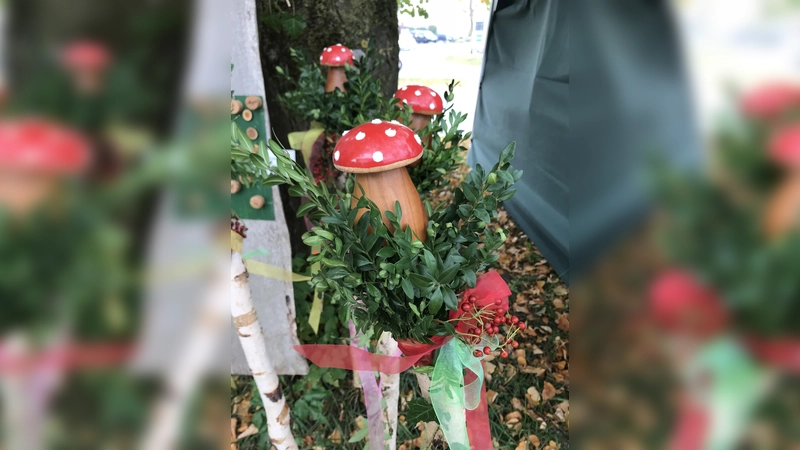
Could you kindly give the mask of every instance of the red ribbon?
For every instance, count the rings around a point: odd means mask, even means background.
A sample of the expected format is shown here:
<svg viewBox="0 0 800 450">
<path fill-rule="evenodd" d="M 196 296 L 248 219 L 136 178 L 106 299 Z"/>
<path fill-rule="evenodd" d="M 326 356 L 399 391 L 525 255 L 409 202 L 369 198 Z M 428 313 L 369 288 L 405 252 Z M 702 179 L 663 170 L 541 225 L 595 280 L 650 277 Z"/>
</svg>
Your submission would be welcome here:
<svg viewBox="0 0 800 450">
<path fill-rule="evenodd" d="M 376 371 L 388 374 L 398 374 L 411 368 L 426 356 L 447 343 L 454 336 L 435 336 L 431 338 L 434 344 L 426 344 L 413 341 L 399 341 L 398 345 L 405 356 L 399 357 L 379 355 L 348 345 L 305 345 L 293 346 L 296 351 L 320 367 L 367 371 Z M 489 310 L 508 309 L 508 297 L 512 294 L 509 288 L 498 272 L 492 271 L 479 277 L 474 288 L 465 290 L 462 295 L 462 299 L 476 298 L 475 308 Z M 476 410 L 466 410 L 466 417 L 471 446 L 473 450 L 484 450 L 493 448 L 488 412 L 485 382 L 481 394 L 481 400 Z M 472 320 L 461 320 L 455 327 L 458 333 L 466 333 L 468 329 L 477 326 Z M 470 371 L 465 372 L 465 384 L 473 381 L 477 376 Z M 462 317 L 465 313 L 460 310 L 450 312 L 450 320 Z"/>
<path fill-rule="evenodd" d="M 116 365 L 128 360 L 134 349 L 131 344 L 78 344 L 57 346 L 39 353 L 20 355 L 12 355 L 0 348 L 0 373 L 23 373 L 35 369 L 40 369 L 46 367 L 56 367 L 68 370 L 74 368 L 96 368 Z"/>
</svg>

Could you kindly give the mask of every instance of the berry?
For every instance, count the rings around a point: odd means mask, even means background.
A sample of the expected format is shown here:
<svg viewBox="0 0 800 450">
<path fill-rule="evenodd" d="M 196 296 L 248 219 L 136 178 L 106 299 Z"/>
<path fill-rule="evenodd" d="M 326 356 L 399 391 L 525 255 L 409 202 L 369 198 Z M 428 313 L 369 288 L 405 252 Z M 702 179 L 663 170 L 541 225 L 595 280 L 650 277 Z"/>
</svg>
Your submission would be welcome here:
<svg viewBox="0 0 800 450">
<path fill-rule="evenodd" d="M 495 326 L 494 328 L 493 326 L 493 333 L 495 334 L 499 333 L 500 330 L 499 327 Z"/>
<path fill-rule="evenodd" d="M 497 310 L 497 314 L 504 317 L 507 312 L 507 310 L 502 308 L 501 308 Z"/>
<path fill-rule="evenodd" d="M 511 346 L 515 349 L 517 349 L 519 347 L 519 343 L 515 340 L 511 342 Z"/>
<path fill-rule="evenodd" d="M 475 328 L 469 328 L 468 331 L 469 334 L 477 335 L 478 334 L 478 330 Z"/>
<path fill-rule="evenodd" d="M 474 356 L 477 357 L 481 357 L 483 355 L 481 351 L 479 350 L 475 350 L 473 353 Z"/>
<path fill-rule="evenodd" d="M 485 348 L 484 346 L 483 353 L 486 355 L 490 355 L 492 350 L 491 349 L 490 347 L 486 346 Z"/>
<path fill-rule="evenodd" d="M 464 312 L 468 312 L 472 310 L 473 308 L 472 304 L 468 303 L 466 303 L 462 305 L 462 309 Z"/>
<path fill-rule="evenodd" d="M 508 358 L 509 354 L 506 350 L 502 350 L 500 354 L 501 358 L 505 358 L 504 359 Z"/>
<path fill-rule="evenodd" d="M 520 319 L 516 316 L 514 316 L 511 318 L 511 322 L 514 324 L 515 324 L 519 323 Z"/>
<path fill-rule="evenodd" d="M 500 299 L 496 299 L 498 300 L 495 300 L 494 304 L 498 306 L 500 306 L 502 304 L 502 300 Z"/>
<path fill-rule="evenodd" d="M 471 303 L 475 303 L 477 302 L 477 298 L 474 296 L 470 296 L 468 300 Z"/>
<path fill-rule="evenodd" d="M 522 331 L 524 331 L 527 327 L 525 323 L 524 322 L 520 322 L 518 325 L 519 329 Z"/>
</svg>

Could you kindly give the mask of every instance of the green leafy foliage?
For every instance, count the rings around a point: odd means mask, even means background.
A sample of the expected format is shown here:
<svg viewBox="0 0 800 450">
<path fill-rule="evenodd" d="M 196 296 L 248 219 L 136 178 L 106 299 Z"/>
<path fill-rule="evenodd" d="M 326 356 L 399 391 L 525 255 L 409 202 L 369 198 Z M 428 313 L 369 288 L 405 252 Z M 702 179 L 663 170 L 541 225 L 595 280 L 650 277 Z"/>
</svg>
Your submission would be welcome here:
<svg viewBox="0 0 800 450">
<path fill-rule="evenodd" d="M 353 66 L 345 66 L 348 81 L 344 84 L 347 92 L 337 91 L 324 93 L 326 75 L 317 58 L 295 49 L 290 49 L 292 57 L 299 72 L 291 73 L 286 69 L 278 67 L 278 73 L 285 77 L 292 88 L 279 97 L 282 104 L 290 111 L 302 117 L 309 122 L 319 122 L 328 133 L 339 135 L 344 131 L 378 117 L 384 117 L 390 106 L 381 95 L 381 82 L 375 75 L 373 51 L 368 44 L 364 56 L 355 60 Z"/>
<path fill-rule="evenodd" d="M 429 211 L 428 234 L 426 243 L 414 239 L 410 229 L 401 229 L 399 221 L 403 214 L 397 202 L 394 211 L 379 211 L 376 205 L 362 196 L 355 205 L 351 204 L 356 186 L 354 177 L 349 177 L 345 192 L 332 191 L 324 184 L 317 185 L 288 155 L 277 143 L 270 141 L 269 148 L 277 159 L 277 165 L 264 180 L 265 185 L 290 184 L 289 195 L 306 197 L 310 200 L 297 214 L 307 216 L 316 226 L 303 237 L 308 246 L 320 246 L 320 253 L 307 258 L 310 263 L 320 262 L 322 269 L 313 277 L 312 285 L 334 301 L 344 306 L 362 333 L 389 331 L 399 339 L 413 339 L 427 343 L 430 336 L 452 334 L 454 329 L 447 321 L 447 311 L 457 309 L 457 296 L 464 288 L 474 286 L 477 274 L 498 259 L 495 252 L 505 240 L 504 232 L 487 230 L 488 223 L 497 217 L 497 204 L 511 198 L 516 191 L 511 187 L 523 174 L 511 167 L 510 162 L 514 155 L 515 146 L 512 142 L 501 154 L 499 162 L 488 172 L 478 165 L 455 191 L 453 203 Z M 232 158 L 242 164 L 252 163 L 257 166 L 267 163 L 263 153 L 245 155 L 232 152 Z M 384 214 L 396 231 L 391 232 L 381 219 Z M 358 209 L 366 209 L 364 215 L 356 222 Z"/>
<path fill-rule="evenodd" d="M 283 11 L 279 11 L 275 13 L 259 15 L 259 17 L 263 24 L 279 32 L 284 32 L 294 39 L 301 35 L 306 26 L 305 22 L 301 16 Z"/>
<path fill-rule="evenodd" d="M 435 116 L 428 126 L 418 133 L 425 143 L 429 138 L 430 142 L 426 147 L 419 165 L 409 169 L 409 173 L 418 191 L 423 195 L 441 186 L 446 180 L 445 175 L 454 172 L 464 161 L 463 156 L 467 150 L 462 144 L 471 137 L 471 132 L 465 132 L 458 127 L 467 119 L 467 114 L 461 113 L 453 109 L 454 89 L 456 83 L 453 79 L 444 95 L 447 106 L 442 114 Z M 410 122 L 410 107 L 406 106 L 406 110 L 402 117 L 406 125 Z"/>
<path fill-rule="evenodd" d="M 405 414 L 407 423 L 416 424 L 420 422 L 434 422 L 439 423 L 439 422 L 432 404 L 423 398 L 416 398 L 408 402 L 408 408 Z"/>
<path fill-rule="evenodd" d="M 419 17 L 428 18 L 429 16 L 427 11 L 422 5 L 429 2 L 429 0 L 398 0 L 398 9 L 401 14 L 406 14 L 412 17 L 421 16 Z"/>
</svg>

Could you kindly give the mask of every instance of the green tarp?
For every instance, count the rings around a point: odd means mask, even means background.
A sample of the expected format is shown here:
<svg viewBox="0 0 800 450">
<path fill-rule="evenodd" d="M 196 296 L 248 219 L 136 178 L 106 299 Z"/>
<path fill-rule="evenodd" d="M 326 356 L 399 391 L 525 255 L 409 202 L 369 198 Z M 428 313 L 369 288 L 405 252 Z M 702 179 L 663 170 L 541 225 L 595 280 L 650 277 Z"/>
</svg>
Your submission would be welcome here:
<svg viewBox="0 0 800 450">
<path fill-rule="evenodd" d="M 468 162 L 490 167 L 509 140 L 518 142 L 514 166 L 525 171 L 516 196 L 504 206 L 566 282 L 585 269 L 627 230 L 634 226 L 648 209 L 647 171 L 650 152 L 658 152 L 679 165 L 698 166 L 701 159 L 692 105 L 669 8 L 663 0 L 620 0 L 613 2 L 553 0 L 497 0 L 490 24 L 474 127 L 474 136 Z M 574 47 L 570 49 L 570 32 L 575 33 Z M 575 86 L 570 87 L 570 72 Z"/>
</svg>

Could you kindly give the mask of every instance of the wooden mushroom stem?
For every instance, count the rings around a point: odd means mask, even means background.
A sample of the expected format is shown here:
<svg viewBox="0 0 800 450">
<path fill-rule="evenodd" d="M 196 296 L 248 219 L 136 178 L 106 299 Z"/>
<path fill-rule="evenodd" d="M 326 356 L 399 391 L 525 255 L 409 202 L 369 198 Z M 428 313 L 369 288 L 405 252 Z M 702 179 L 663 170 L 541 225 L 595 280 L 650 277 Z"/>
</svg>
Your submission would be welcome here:
<svg viewBox="0 0 800 450">
<path fill-rule="evenodd" d="M 800 225 L 800 170 L 794 170 L 782 184 L 778 188 L 770 200 L 766 210 L 765 221 L 765 226 L 767 234 L 771 237 L 776 238 L 781 236 L 790 230 Z"/>
<path fill-rule="evenodd" d="M 337 88 L 344 92 L 345 92 L 344 84 L 347 80 L 347 79 L 344 67 L 329 67 L 326 82 L 325 88 L 325 92 L 333 92 Z"/>
<path fill-rule="evenodd" d="M 365 195 L 378 206 L 381 212 L 394 211 L 395 201 L 399 201 L 402 211 L 402 216 L 400 222 L 402 228 L 410 227 L 414 236 L 425 243 L 427 236 L 427 229 L 428 217 L 419 195 L 405 167 L 401 167 L 382 172 L 366 173 L 360 173 L 356 175 L 356 182 L 363 187 Z M 356 185 L 353 198 L 352 205 L 355 206 L 362 194 L 361 190 Z M 382 214 L 383 223 L 393 232 L 394 228 L 386 217 Z M 357 216 L 357 220 L 367 211 L 362 209 Z"/>
</svg>

